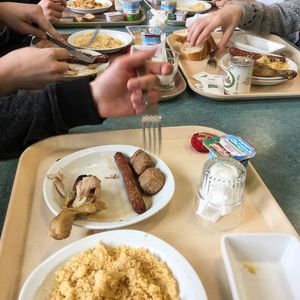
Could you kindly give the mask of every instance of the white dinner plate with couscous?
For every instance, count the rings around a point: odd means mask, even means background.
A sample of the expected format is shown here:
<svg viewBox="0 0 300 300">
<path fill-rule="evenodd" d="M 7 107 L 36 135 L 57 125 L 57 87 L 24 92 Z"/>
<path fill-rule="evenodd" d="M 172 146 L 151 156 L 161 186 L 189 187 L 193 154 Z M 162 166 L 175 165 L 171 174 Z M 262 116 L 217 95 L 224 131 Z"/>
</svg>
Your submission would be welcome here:
<svg viewBox="0 0 300 300">
<path fill-rule="evenodd" d="M 104 53 L 114 53 L 119 51 L 125 48 L 130 45 L 132 41 L 132 37 L 128 33 L 120 31 L 105 29 L 100 29 L 94 41 L 91 44 L 90 41 L 93 36 L 93 32 L 97 29 L 85 30 L 79 31 L 70 35 L 68 39 L 68 43 L 73 46 L 78 48 L 87 49 L 98 51 Z"/>
<path fill-rule="evenodd" d="M 166 242 L 146 232 L 134 230 L 116 230 L 95 234 L 77 241 L 56 252 L 44 261 L 29 275 L 22 288 L 18 300 L 71 299 L 109 299 L 146 299 L 149 295 L 156 299 L 189 300 L 207 300 L 206 293 L 200 279 L 188 261 L 176 250 Z"/>
</svg>

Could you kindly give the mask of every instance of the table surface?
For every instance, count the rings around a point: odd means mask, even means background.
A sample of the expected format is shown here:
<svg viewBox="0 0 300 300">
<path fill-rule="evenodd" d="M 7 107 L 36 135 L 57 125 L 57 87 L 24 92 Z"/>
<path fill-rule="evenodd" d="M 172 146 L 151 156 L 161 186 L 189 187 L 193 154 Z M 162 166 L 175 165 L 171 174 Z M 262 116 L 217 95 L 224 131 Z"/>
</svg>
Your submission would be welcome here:
<svg viewBox="0 0 300 300">
<path fill-rule="evenodd" d="M 218 129 L 224 132 L 244 137 L 256 147 L 257 155 L 251 161 L 267 186 L 299 234 L 300 234 L 300 203 L 299 199 L 300 183 L 300 145 L 299 141 L 300 135 L 300 99 L 289 99 L 234 101 L 216 101 L 204 98 L 188 88 L 184 93 L 170 100 L 160 103 L 160 110 L 163 126 L 199 125 Z M 2 228 L 17 166 L 19 160 L 0 161 L 0 232 Z M 140 117 L 127 117 L 129 118 L 109 119 L 102 124 L 95 126 L 82 126 L 73 129 L 69 132 L 74 133 L 140 128 Z M 60 31 L 67 34 L 81 29 L 66 29 Z M 167 34 L 181 27 L 168 26 Z"/>
</svg>

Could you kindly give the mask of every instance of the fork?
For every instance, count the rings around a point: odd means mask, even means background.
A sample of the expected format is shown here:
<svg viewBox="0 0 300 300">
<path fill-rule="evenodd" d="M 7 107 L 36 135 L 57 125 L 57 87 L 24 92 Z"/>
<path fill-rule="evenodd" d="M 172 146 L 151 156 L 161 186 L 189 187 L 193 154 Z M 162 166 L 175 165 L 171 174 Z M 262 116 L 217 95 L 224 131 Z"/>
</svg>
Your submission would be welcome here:
<svg viewBox="0 0 300 300">
<path fill-rule="evenodd" d="M 148 95 L 147 91 L 142 91 L 144 103 L 146 107 L 143 114 L 141 119 L 143 134 L 143 149 L 155 154 L 159 155 L 161 148 L 161 122 L 162 118 L 158 111 L 158 106 L 152 107 L 149 103 Z M 145 75 L 145 66 L 137 69 L 137 73 L 138 77 Z"/>
<path fill-rule="evenodd" d="M 215 57 L 216 49 L 212 49 L 210 53 L 209 58 L 207 62 L 207 66 L 214 69 L 215 68 L 217 67 L 217 61 Z"/>
<path fill-rule="evenodd" d="M 143 95 L 146 107 L 142 117 L 143 140 L 143 148 L 151 153 L 153 153 L 159 155 L 161 150 L 161 124 L 162 116 L 159 114 L 157 106 L 154 108 L 148 105 L 148 95 L 144 91 Z"/>
<path fill-rule="evenodd" d="M 101 28 L 101 25 L 98 24 L 95 29 L 92 35 L 88 41 L 82 46 L 86 47 L 89 47 L 95 40 L 98 35 Z"/>
</svg>

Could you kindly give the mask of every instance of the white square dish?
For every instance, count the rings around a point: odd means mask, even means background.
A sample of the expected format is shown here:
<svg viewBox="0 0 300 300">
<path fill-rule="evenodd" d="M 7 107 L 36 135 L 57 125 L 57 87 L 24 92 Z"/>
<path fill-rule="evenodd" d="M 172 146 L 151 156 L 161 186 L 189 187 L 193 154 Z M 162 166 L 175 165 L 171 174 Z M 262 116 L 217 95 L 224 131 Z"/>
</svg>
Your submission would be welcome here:
<svg viewBox="0 0 300 300">
<path fill-rule="evenodd" d="M 249 34 L 239 33 L 241 34 L 235 34 L 231 37 L 230 41 L 230 45 L 248 51 L 264 53 L 278 53 L 284 49 L 285 45 L 275 42 L 269 40 L 264 38 Z"/>
<path fill-rule="evenodd" d="M 231 233 L 223 236 L 221 240 L 221 250 L 232 294 L 234 300 L 267 300 L 265 299 L 280 300 L 284 299 L 295 300 L 300 298 L 300 287 L 299 283 L 300 273 L 300 243 L 296 236 L 286 234 L 266 233 Z"/>
</svg>

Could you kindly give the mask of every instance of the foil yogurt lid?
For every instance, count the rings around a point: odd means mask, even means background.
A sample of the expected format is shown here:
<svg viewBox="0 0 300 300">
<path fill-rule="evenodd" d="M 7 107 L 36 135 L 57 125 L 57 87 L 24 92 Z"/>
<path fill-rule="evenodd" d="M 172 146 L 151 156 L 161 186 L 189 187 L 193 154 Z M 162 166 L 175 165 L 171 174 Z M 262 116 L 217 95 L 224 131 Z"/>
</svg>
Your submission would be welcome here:
<svg viewBox="0 0 300 300">
<path fill-rule="evenodd" d="M 221 156 L 230 157 L 238 161 L 243 161 L 252 158 L 256 155 L 256 150 L 251 144 L 241 137 L 236 136 L 228 134 L 219 137 L 215 137 L 203 140 L 203 144 L 209 151 L 210 157 L 216 157 Z"/>
</svg>

